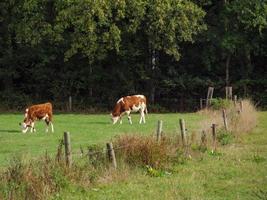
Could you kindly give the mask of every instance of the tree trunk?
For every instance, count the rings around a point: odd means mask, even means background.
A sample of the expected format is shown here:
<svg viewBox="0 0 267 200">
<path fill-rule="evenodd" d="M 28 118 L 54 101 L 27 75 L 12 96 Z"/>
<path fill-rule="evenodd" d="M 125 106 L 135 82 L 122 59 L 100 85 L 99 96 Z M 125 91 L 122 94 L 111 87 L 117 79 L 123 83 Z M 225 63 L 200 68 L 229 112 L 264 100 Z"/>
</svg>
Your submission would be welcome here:
<svg viewBox="0 0 267 200">
<path fill-rule="evenodd" d="M 246 80 L 248 80 L 252 70 L 253 64 L 252 66 L 251 59 L 251 53 L 249 49 L 245 48 L 245 63 L 244 78 Z M 245 82 L 244 87 L 244 96 L 246 97 L 248 94 L 247 82 L 246 84 Z"/>
<path fill-rule="evenodd" d="M 229 68 L 231 57 L 231 56 L 229 53 L 226 60 L 225 71 L 225 82 L 226 86 L 229 86 L 230 81 L 229 80 Z"/>
<path fill-rule="evenodd" d="M 89 87 L 89 96 L 90 98 L 93 97 L 93 84 L 92 86 L 93 82 L 91 81 L 91 83 Z M 92 77 L 93 71 L 91 63 L 89 65 L 89 69 L 90 79 L 92 80 Z"/>
</svg>

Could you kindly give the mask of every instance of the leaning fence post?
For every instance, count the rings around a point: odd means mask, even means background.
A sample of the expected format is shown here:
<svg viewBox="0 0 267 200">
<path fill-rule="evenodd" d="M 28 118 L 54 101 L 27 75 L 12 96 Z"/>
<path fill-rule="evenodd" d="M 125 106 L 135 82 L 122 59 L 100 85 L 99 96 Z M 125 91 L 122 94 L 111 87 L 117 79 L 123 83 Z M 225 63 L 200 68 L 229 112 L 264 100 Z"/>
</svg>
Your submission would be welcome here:
<svg viewBox="0 0 267 200">
<path fill-rule="evenodd" d="M 160 142 L 161 138 L 162 132 L 163 121 L 162 120 L 158 120 L 157 129 L 157 142 Z"/>
<path fill-rule="evenodd" d="M 64 139 L 65 153 L 66 165 L 69 167 L 71 167 L 72 163 L 71 149 L 70 134 L 69 132 L 64 132 Z"/>
<path fill-rule="evenodd" d="M 209 107 L 211 104 L 211 102 L 213 95 L 214 88 L 212 87 L 208 87 L 208 90 L 206 103 L 206 107 Z"/>
<path fill-rule="evenodd" d="M 226 131 L 228 131 L 228 125 L 227 121 L 226 110 L 224 109 L 222 110 L 223 118 L 224 126 Z"/>
<path fill-rule="evenodd" d="M 108 143 L 106 144 L 107 148 L 107 151 L 109 160 L 112 162 L 114 169 L 117 169 L 117 164 L 115 154 L 112 143 Z"/>
<path fill-rule="evenodd" d="M 213 148 L 212 152 L 216 151 L 216 124 L 212 124 L 212 128 L 211 126 L 212 130 L 212 134 L 213 144 Z"/>
<path fill-rule="evenodd" d="M 226 99 L 228 100 L 232 100 L 232 87 L 231 86 L 227 86 L 225 87 L 226 93 Z"/>
<path fill-rule="evenodd" d="M 240 100 L 240 112 L 243 112 L 243 102 L 244 101 Z"/>
<path fill-rule="evenodd" d="M 202 98 L 200 98 L 200 110 L 204 109 L 203 108 Z"/>
<path fill-rule="evenodd" d="M 237 95 L 234 95 L 234 105 L 236 108 L 237 102 Z"/>
<path fill-rule="evenodd" d="M 185 148 L 186 145 L 185 139 L 186 135 L 185 123 L 184 119 L 180 119 L 179 121 L 181 133 L 182 143 Z"/>
</svg>

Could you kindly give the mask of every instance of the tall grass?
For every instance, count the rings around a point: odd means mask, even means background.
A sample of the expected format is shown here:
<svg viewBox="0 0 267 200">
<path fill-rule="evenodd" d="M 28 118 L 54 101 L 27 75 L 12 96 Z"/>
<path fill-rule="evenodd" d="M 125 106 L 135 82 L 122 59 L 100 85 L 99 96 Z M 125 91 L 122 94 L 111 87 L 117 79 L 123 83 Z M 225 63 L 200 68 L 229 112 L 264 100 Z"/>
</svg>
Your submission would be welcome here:
<svg viewBox="0 0 267 200">
<path fill-rule="evenodd" d="M 247 99 L 242 101 L 243 105 L 242 110 L 241 109 L 240 104 L 234 105 L 232 102 L 225 107 L 220 107 L 220 109 L 217 105 L 216 109 L 206 109 L 199 111 L 199 114 L 207 116 L 206 117 L 206 119 L 202 121 L 200 126 L 202 130 L 206 131 L 208 133 L 212 132 L 211 131 L 211 124 L 216 124 L 216 128 L 219 135 L 217 136 L 221 137 L 220 134 L 225 134 L 223 135 L 231 134 L 236 137 L 238 137 L 242 134 L 251 132 L 255 127 L 257 123 L 257 112 L 255 107 L 251 101 Z M 226 110 L 227 121 L 228 125 L 228 131 L 225 130 L 222 114 L 222 109 Z M 207 134 L 210 135 L 212 134 Z"/>
<path fill-rule="evenodd" d="M 116 153 L 123 161 L 131 165 L 136 166 L 145 166 L 147 165 L 156 168 L 161 168 L 165 167 L 170 164 L 172 160 L 179 157 L 178 151 L 179 147 L 178 140 L 171 137 L 163 137 L 159 143 L 155 138 L 150 136 L 128 135 L 121 135 L 114 140 L 114 148 L 117 148 Z"/>
</svg>

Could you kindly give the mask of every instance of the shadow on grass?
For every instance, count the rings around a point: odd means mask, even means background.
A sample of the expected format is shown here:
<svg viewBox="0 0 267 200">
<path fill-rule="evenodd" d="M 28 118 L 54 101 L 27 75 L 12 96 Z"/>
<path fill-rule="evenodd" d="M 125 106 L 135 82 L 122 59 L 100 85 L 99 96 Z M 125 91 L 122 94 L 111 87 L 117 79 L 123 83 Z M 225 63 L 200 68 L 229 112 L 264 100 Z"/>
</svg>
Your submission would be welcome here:
<svg viewBox="0 0 267 200">
<path fill-rule="evenodd" d="M 0 130 L 0 133 L 5 133 L 3 132 L 12 133 L 20 133 L 22 131 L 16 130 Z"/>
</svg>

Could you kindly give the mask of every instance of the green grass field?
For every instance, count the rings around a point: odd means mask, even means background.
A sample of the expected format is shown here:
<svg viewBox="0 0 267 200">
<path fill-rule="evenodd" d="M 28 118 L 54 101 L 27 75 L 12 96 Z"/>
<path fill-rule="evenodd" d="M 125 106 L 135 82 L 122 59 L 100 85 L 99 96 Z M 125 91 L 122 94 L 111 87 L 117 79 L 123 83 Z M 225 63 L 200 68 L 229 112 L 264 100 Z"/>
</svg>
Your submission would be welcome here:
<svg viewBox="0 0 267 200">
<path fill-rule="evenodd" d="M 172 134 L 179 133 L 179 118 L 184 118 L 187 123 L 187 127 L 189 131 L 197 130 L 198 124 L 203 117 L 199 115 L 193 114 L 149 114 L 147 117 L 147 124 L 138 124 L 140 116 L 136 114 L 132 114 L 133 126 L 128 123 L 127 117 L 123 117 L 123 124 L 112 125 L 110 117 L 108 114 L 104 115 L 92 115 L 70 114 L 66 114 L 54 115 L 54 125 L 55 133 L 45 133 L 45 123 L 42 121 L 36 123 L 36 132 L 34 133 L 27 132 L 27 134 L 23 134 L 20 129 L 19 123 L 23 120 L 23 114 L 4 114 L 0 115 L 0 166 L 5 166 L 13 155 L 27 155 L 31 157 L 44 154 L 46 151 L 51 154 L 55 154 L 59 141 L 63 136 L 64 131 L 69 131 L 71 134 L 72 147 L 74 151 L 79 151 L 80 147 L 81 146 L 85 148 L 90 144 L 102 144 L 104 145 L 116 135 L 125 134 L 155 134 L 158 119 L 159 120 L 163 120 L 163 131 L 167 134 Z"/>
<path fill-rule="evenodd" d="M 197 200 L 242 200 L 267 199 L 267 112 L 259 112 L 259 121 L 257 126 L 251 133 L 242 135 L 240 138 L 236 139 L 230 144 L 219 148 L 219 155 L 213 155 L 205 153 L 174 166 L 169 173 L 161 177 L 153 177 L 147 176 L 143 168 L 128 171 L 124 178 L 112 179 L 110 182 L 108 177 L 91 187 L 85 188 L 81 186 L 71 184 L 59 193 L 54 195 L 51 199 L 122 199 L 179 199 L 184 200 L 188 199 Z M 62 136 L 64 131 L 71 131 L 71 138 L 74 150 L 78 150 L 81 144 L 84 148 L 88 144 L 104 144 L 118 134 L 154 134 L 156 129 L 157 120 L 161 119 L 164 123 L 163 127 L 165 134 L 179 134 L 179 129 L 178 122 L 179 118 L 184 118 L 186 122 L 189 132 L 194 131 L 198 131 L 199 122 L 203 119 L 203 116 L 192 113 L 190 114 L 149 114 L 147 120 L 147 124 L 143 125 L 138 124 L 138 115 L 133 116 L 133 125 L 128 125 L 126 118 L 123 125 L 111 125 L 110 120 L 108 115 L 55 115 L 54 124 L 55 130 L 54 134 L 44 132 L 45 128 L 43 122 L 39 122 L 36 127 L 37 133 L 22 134 L 19 130 L 18 122 L 21 121 L 22 115 L 0 115 L 0 160 L 2 167 L 5 167 L 10 157 L 14 154 L 27 154 L 31 157 L 44 154 L 45 150 L 52 154 L 56 152 L 58 141 Z"/>
</svg>

